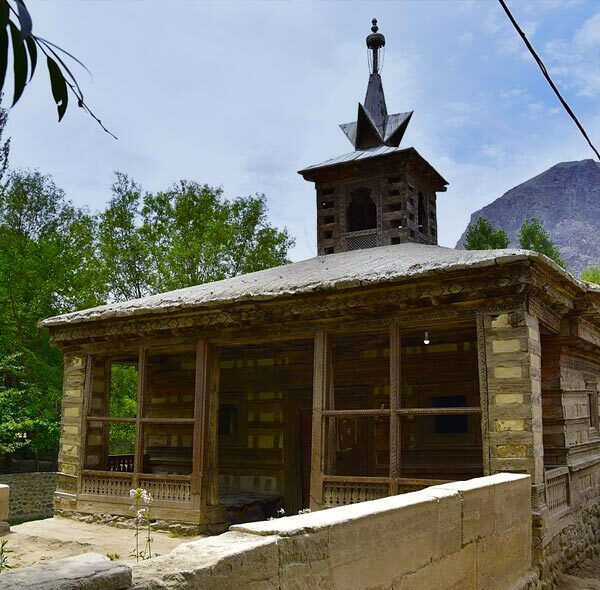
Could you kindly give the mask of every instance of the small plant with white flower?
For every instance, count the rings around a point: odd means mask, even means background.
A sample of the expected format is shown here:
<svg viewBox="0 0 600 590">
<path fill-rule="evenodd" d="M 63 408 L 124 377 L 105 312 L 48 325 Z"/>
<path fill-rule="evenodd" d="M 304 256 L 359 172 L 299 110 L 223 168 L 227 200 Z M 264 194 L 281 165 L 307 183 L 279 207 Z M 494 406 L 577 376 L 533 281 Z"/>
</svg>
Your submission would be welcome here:
<svg viewBox="0 0 600 590">
<path fill-rule="evenodd" d="M 149 559 L 153 556 L 151 548 L 153 540 L 151 536 L 151 515 L 150 506 L 152 502 L 152 495 L 142 488 L 130 489 L 130 497 L 132 501 L 131 511 L 132 509 L 135 513 L 134 521 L 135 525 L 135 549 L 131 551 L 130 556 L 135 557 L 136 561 Z M 140 535 L 145 531 L 144 547 L 140 550 Z"/>
</svg>

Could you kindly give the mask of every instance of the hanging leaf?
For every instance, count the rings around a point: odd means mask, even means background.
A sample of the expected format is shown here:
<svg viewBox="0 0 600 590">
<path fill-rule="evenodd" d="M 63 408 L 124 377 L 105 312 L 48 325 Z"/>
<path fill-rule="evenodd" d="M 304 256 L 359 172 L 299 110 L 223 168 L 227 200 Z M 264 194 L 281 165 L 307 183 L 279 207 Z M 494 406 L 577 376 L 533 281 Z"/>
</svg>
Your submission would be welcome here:
<svg viewBox="0 0 600 590">
<path fill-rule="evenodd" d="M 11 33 L 11 40 L 13 48 L 14 83 L 14 93 L 12 106 L 15 105 L 21 96 L 27 82 L 28 63 L 27 60 L 27 52 L 24 40 L 20 39 L 20 32 L 14 23 L 9 22 Z"/>
<path fill-rule="evenodd" d="M 8 25 L 9 19 L 9 6 L 7 2 L 0 2 L 0 27 L 4 28 Z"/>
<path fill-rule="evenodd" d="M 0 93 L 1 95 L 4 85 L 7 67 L 8 57 L 8 48 L 9 44 L 8 37 L 8 33 L 5 26 L 4 28 L 0 29 Z"/>
<path fill-rule="evenodd" d="M 34 38 L 32 36 L 28 36 L 25 41 L 28 49 L 29 55 L 30 67 L 30 71 L 29 82 L 32 79 L 35 72 L 37 61 L 37 49 Z"/>
<path fill-rule="evenodd" d="M 61 121 L 66 111 L 68 102 L 68 91 L 65 79 L 57 63 L 51 58 L 47 56 L 47 65 L 50 78 L 53 97 L 57 106 L 58 116 L 58 121 Z"/>
<path fill-rule="evenodd" d="M 32 29 L 32 20 L 23 0 L 15 0 L 17 6 L 18 14 L 21 30 L 20 36 L 22 40 L 31 35 Z"/>
</svg>

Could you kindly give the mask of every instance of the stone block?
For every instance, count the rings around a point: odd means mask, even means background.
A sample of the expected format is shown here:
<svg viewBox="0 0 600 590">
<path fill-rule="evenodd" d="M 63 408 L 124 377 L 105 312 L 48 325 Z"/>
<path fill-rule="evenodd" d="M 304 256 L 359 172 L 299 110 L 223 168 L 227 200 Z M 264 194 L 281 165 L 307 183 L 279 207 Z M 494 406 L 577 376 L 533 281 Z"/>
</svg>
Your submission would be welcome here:
<svg viewBox="0 0 600 590">
<path fill-rule="evenodd" d="M 518 339 L 508 339 L 504 340 L 492 340 L 492 349 L 495 354 L 509 353 L 513 352 L 517 352 L 521 350 L 521 341 Z"/>
<path fill-rule="evenodd" d="M 518 379 L 523 377 L 523 370 L 521 366 L 518 365 L 514 366 L 497 366 L 493 368 L 493 373 L 495 378 L 500 379 Z"/>
<path fill-rule="evenodd" d="M 526 575 L 531 566 L 531 521 L 527 520 L 514 528 L 480 539 L 477 543 L 477 588 L 488 590 L 504 590 L 511 587 L 511 583 Z"/>
<path fill-rule="evenodd" d="M 0 521 L 7 521 L 9 514 L 10 490 L 10 488 L 8 485 L 0 484 Z"/>
<path fill-rule="evenodd" d="M 524 399 L 524 394 L 512 394 L 506 393 L 504 394 L 498 394 L 494 396 L 494 403 L 499 405 L 503 405 L 522 404 Z"/>
<path fill-rule="evenodd" d="M 456 552 L 445 556 L 441 559 L 413 573 L 400 577 L 393 585 L 393 590 L 414 590 L 418 589 L 437 590 L 477 590 L 476 559 L 476 546 L 474 542 Z"/>
<path fill-rule="evenodd" d="M 482 537 L 493 534 L 495 527 L 495 511 L 490 509 L 495 505 L 495 484 L 488 482 L 489 478 L 485 477 L 439 485 L 429 489 L 442 489 L 457 492 L 461 498 L 462 506 L 462 545 L 464 546 Z"/>
<path fill-rule="evenodd" d="M 384 588 L 397 571 L 415 571 L 428 563 L 439 559 L 444 555 L 460 549 L 461 543 L 460 520 L 460 498 L 458 493 L 448 490 L 422 491 L 391 498 L 398 504 L 396 509 L 331 528 L 329 534 L 333 588 Z"/>
<path fill-rule="evenodd" d="M 527 445 L 521 444 L 505 444 L 501 445 L 496 445 L 496 456 L 499 458 L 507 458 L 511 457 L 518 458 L 523 458 L 527 456 Z"/>
<path fill-rule="evenodd" d="M 107 557 L 93 553 L 88 553 L 77 556 L 61 559 L 52 560 L 25 568 L 6 572 L 2 574 L 2 590 L 124 590 L 131 587 L 132 579 L 131 568 L 125 565 L 110 561 Z"/>
<path fill-rule="evenodd" d="M 521 431 L 525 430 L 525 421 L 523 420 L 499 419 L 495 421 L 495 430 L 500 431 Z"/>
<path fill-rule="evenodd" d="M 279 577 L 281 590 L 293 590 L 303 588 L 319 590 L 329 590 L 332 586 L 330 571 L 329 552 L 329 536 L 327 531 L 323 531 L 310 535 L 303 535 L 281 538 L 277 543 L 279 551 Z"/>
</svg>

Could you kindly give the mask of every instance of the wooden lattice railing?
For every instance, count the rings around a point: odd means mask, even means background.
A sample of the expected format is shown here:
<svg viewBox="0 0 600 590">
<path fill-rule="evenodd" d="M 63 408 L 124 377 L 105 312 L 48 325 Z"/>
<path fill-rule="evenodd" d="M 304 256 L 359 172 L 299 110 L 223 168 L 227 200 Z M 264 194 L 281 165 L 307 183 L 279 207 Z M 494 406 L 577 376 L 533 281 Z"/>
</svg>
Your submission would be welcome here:
<svg viewBox="0 0 600 590">
<path fill-rule="evenodd" d="M 87 470 L 82 473 L 80 494 L 98 497 L 94 501 L 105 501 L 109 498 L 121 501 L 125 499 L 129 500 L 130 490 L 134 487 L 140 487 L 145 489 L 150 493 L 157 504 L 169 503 L 176 503 L 182 505 L 189 505 L 191 501 L 191 476 L 162 474 L 143 474 L 135 475 L 129 472 L 111 471 L 95 471 Z"/>
<path fill-rule="evenodd" d="M 129 497 L 129 492 L 132 486 L 132 475 L 127 473 L 100 472 L 96 474 L 85 472 L 82 476 L 81 489 L 82 494 L 101 496 L 124 497 Z"/>
<path fill-rule="evenodd" d="M 352 478 L 337 476 L 325 476 L 323 484 L 323 507 L 334 507 L 383 498 L 391 495 L 391 482 L 389 478 L 377 477 L 362 477 Z M 434 485 L 447 483 L 447 480 L 420 479 L 399 478 L 394 480 L 397 493 L 405 493 L 419 490 Z"/>
<path fill-rule="evenodd" d="M 167 475 L 163 476 L 153 475 L 152 477 L 140 475 L 139 487 L 143 488 L 151 494 L 155 502 L 168 502 L 189 503 L 191 500 L 191 478 L 188 476 L 173 476 Z"/>
<path fill-rule="evenodd" d="M 555 513 L 569 508 L 569 476 L 568 467 L 560 467 L 546 471 L 546 502 L 550 512 Z"/>
<path fill-rule="evenodd" d="M 323 504 L 327 507 L 333 507 L 351 504 L 371 500 L 383 498 L 389 495 L 389 480 L 383 477 L 380 482 L 373 478 L 366 478 L 362 481 L 325 481 L 323 492 Z"/>
</svg>

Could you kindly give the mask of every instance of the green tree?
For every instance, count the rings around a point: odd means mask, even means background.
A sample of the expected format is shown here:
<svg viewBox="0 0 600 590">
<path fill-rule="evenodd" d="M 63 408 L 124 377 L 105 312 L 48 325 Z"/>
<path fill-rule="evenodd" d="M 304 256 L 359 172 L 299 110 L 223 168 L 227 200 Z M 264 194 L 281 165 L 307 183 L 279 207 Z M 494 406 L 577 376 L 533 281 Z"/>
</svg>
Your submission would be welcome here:
<svg viewBox="0 0 600 590">
<path fill-rule="evenodd" d="M 37 328 L 37 322 L 42 318 L 78 307 L 86 307 L 99 302 L 93 287 L 95 270 L 93 239 L 95 223 L 90 215 L 72 206 L 50 178 L 37 172 L 12 172 L 0 193 L 0 421 L 3 425 L 1 438 L 5 441 L 13 435 L 13 439 L 28 445 L 35 453 L 52 453 L 57 447 L 62 378 L 62 362 L 60 352 L 49 345 L 47 334 Z"/>
<path fill-rule="evenodd" d="M 106 211 L 100 215 L 98 248 L 104 271 L 108 299 L 121 300 L 204 283 L 279 265 L 288 261 L 287 254 L 294 241 L 285 230 L 278 230 L 268 223 L 266 199 L 263 194 L 226 200 L 221 189 L 191 181 L 181 181 L 168 190 L 156 193 L 144 193 L 139 185 L 124 174 L 117 173 L 113 189 L 113 196 Z"/>
<path fill-rule="evenodd" d="M 112 196 L 105 211 L 100 216 L 98 231 L 98 251 L 104 275 L 106 297 L 115 300 L 124 300 L 142 297 L 151 293 L 149 280 L 151 271 L 150 250 L 145 237 L 140 229 L 143 196 L 141 187 L 125 174 L 117 172 L 112 187 Z"/>
<path fill-rule="evenodd" d="M 487 219 L 480 217 L 474 222 L 470 223 L 467 229 L 465 237 L 465 248 L 469 250 L 503 249 L 508 247 L 509 241 L 507 234 L 503 229 L 496 229 Z"/>
<path fill-rule="evenodd" d="M 600 285 L 600 267 L 595 265 L 591 265 L 584 269 L 581 274 L 581 279 L 588 282 L 593 283 Z"/>
<path fill-rule="evenodd" d="M 565 267 L 565 263 L 558 248 L 553 243 L 548 233 L 539 220 L 535 218 L 525 220 L 521 226 L 519 233 L 519 243 L 521 248 L 538 252 L 545 255 L 557 263 L 560 267 Z"/>
</svg>

